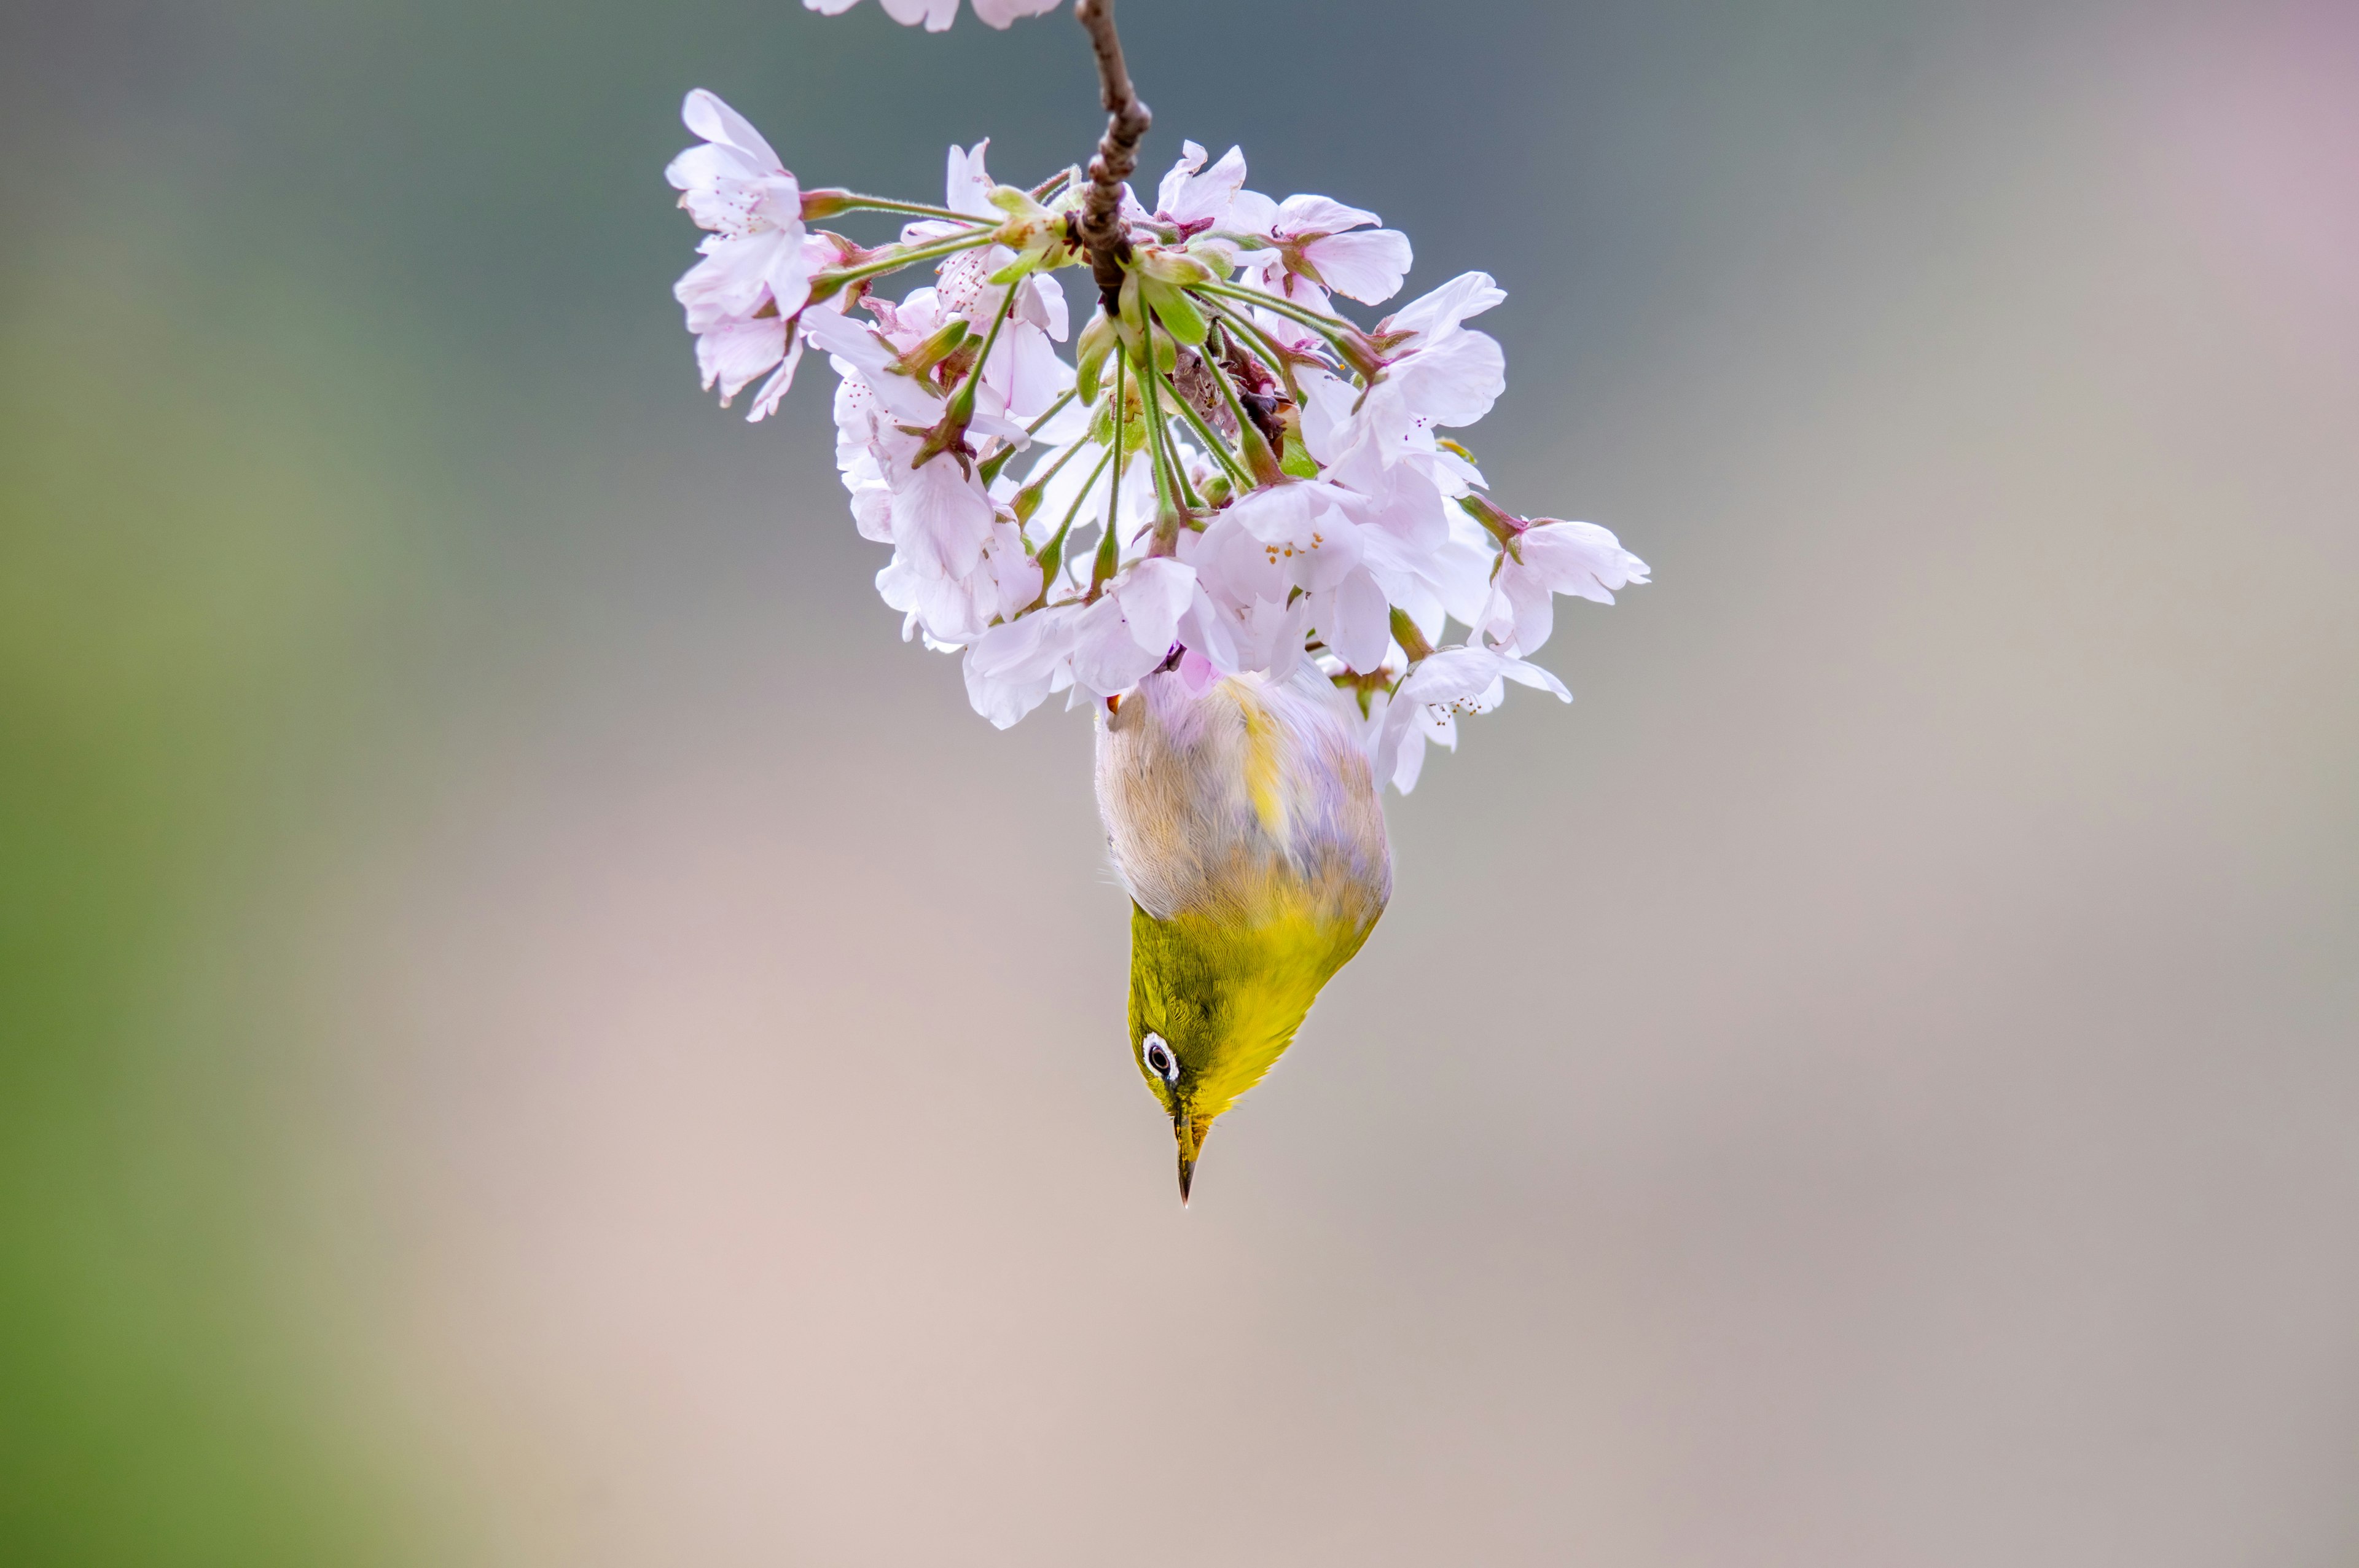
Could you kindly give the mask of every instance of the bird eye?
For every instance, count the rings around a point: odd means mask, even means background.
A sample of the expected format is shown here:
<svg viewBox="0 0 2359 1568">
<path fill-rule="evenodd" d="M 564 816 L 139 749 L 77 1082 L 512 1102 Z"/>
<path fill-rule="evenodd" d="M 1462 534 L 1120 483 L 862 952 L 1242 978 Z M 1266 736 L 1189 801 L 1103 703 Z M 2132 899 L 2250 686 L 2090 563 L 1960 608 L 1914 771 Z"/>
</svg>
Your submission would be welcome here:
<svg viewBox="0 0 2359 1568">
<path fill-rule="evenodd" d="M 1161 1036 L 1151 1032 L 1146 1034 L 1144 1042 L 1144 1057 L 1149 1068 L 1168 1082 L 1176 1083 L 1179 1074 L 1179 1064 Z"/>
</svg>

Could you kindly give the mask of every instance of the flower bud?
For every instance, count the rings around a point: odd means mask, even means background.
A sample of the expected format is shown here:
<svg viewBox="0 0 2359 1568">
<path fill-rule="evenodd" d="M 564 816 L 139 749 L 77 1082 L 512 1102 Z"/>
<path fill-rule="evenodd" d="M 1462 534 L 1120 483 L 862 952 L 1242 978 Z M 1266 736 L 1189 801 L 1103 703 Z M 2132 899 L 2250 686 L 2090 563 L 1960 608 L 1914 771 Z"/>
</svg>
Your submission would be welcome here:
<svg viewBox="0 0 2359 1568">
<path fill-rule="evenodd" d="M 800 217 L 806 222 L 836 216 L 853 208 L 853 193 L 839 187 L 815 189 L 806 189 L 800 192 Z"/>
<path fill-rule="evenodd" d="M 1083 330 L 1077 345 L 1078 395 L 1085 403 L 1095 403 L 1103 370 L 1119 334 L 1114 322 L 1101 310 Z"/>
<path fill-rule="evenodd" d="M 1156 282 L 1182 288 L 1198 287 L 1216 281 L 1212 271 L 1201 262 L 1181 253 L 1159 249 L 1149 249 L 1138 254 L 1138 267 L 1143 276 Z"/>
</svg>

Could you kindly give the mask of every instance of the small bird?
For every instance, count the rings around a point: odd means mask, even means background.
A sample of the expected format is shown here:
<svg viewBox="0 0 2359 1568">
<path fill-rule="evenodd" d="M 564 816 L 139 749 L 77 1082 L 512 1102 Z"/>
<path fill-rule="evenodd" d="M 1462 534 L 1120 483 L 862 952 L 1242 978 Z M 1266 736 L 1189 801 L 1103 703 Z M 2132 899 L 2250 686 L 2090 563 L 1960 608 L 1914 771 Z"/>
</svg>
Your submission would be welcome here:
<svg viewBox="0 0 2359 1568">
<path fill-rule="evenodd" d="M 1176 667 L 1148 676 L 1132 693 L 1098 706 L 1095 788 L 1115 868 L 1134 901 L 1128 1028 L 1138 1069 L 1173 1124 L 1183 1206 L 1211 1124 L 1264 1076 L 1288 1047 L 1321 988 L 1362 946 L 1387 903 L 1391 887 L 1389 847 L 1373 771 L 1355 733 L 1348 698 L 1307 664 L 1284 681 L 1250 674 L 1198 682 Z"/>
</svg>

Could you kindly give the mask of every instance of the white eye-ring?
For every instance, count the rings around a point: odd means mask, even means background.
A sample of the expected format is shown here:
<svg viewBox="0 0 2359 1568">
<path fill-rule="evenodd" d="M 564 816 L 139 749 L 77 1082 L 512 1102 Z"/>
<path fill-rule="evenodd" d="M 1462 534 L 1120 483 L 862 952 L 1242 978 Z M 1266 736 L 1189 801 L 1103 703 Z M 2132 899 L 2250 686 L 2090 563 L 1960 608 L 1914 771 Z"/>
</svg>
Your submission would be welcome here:
<svg viewBox="0 0 2359 1568">
<path fill-rule="evenodd" d="M 1159 1034 L 1150 1032 L 1144 1036 L 1143 1056 L 1148 1067 L 1168 1083 L 1176 1083 L 1180 1073 L 1180 1065 L 1165 1041 Z"/>
</svg>

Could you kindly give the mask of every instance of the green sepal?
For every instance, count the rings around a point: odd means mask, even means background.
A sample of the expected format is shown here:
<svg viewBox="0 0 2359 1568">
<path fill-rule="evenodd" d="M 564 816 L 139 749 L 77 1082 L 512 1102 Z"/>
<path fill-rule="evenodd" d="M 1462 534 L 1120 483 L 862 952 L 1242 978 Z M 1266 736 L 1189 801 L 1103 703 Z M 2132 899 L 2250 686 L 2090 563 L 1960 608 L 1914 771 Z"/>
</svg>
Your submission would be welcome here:
<svg viewBox="0 0 2359 1568">
<path fill-rule="evenodd" d="M 1318 466 L 1299 438 L 1289 429 L 1287 435 L 1286 448 L 1279 465 L 1283 472 L 1299 479 L 1311 480 L 1319 477 Z"/>
<path fill-rule="evenodd" d="M 1062 554 L 1069 524 L 1061 527 L 1039 550 L 1035 558 L 1042 572 L 1044 595 L 1056 578 L 1062 565 Z"/>
<path fill-rule="evenodd" d="M 1147 429 L 1143 397 L 1135 380 L 1126 380 L 1125 385 L 1124 450 L 1135 454 L 1145 449 Z M 1114 439 L 1114 398 L 1109 395 L 1097 406 L 1093 418 L 1091 439 L 1100 446 L 1112 446 Z"/>
<path fill-rule="evenodd" d="M 1145 343 L 1152 342 L 1154 368 L 1168 376 L 1177 368 L 1177 346 L 1168 330 L 1152 322 L 1142 302 L 1141 274 L 1135 269 L 1126 272 L 1119 297 L 1122 316 L 1120 325 L 1122 341 L 1135 366 L 1147 361 Z"/>
<path fill-rule="evenodd" d="M 900 356 L 899 363 L 907 373 L 921 379 L 936 366 L 964 345 L 970 331 L 968 323 L 960 318 L 953 319 Z"/>
<path fill-rule="evenodd" d="M 1140 293 L 1171 337 L 1192 347 L 1202 345 L 1209 332 L 1209 322 L 1184 289 L 1150 276 L 1142 276 Z"/>
<path fill-rule="evenodd" d="M 1093 600 L 1105 583 L 1114 576 L 1119 565 L 1120 540 L 1114 515 L 1119 508 L 1111 506 L 1094 556 L 1089 594 Z"/>
</svg>

